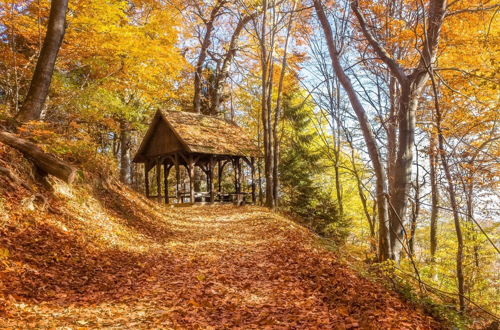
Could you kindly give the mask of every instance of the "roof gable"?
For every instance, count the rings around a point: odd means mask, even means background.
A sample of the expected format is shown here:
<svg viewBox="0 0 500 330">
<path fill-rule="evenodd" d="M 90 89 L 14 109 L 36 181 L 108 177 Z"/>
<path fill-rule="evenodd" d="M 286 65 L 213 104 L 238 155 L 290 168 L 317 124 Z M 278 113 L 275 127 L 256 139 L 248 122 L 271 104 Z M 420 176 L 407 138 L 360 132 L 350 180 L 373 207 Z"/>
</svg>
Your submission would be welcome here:
<svg viewBox="0 0 500 330">
<path fill-rule="evenodd" d="M 160 144 L 164 145 L 169 143 L 155 131 L 157 126 L 163 123 L 172 131 L 168 138 L 173 139 L 177 139 L 183 150 L 193 153 L 199 153 L 223 155 L 246 156 L 256 156 L 259 154 L 258 149 L 245 129 L 232 122 L 218 118 L 195 113 L 175 111 L 158 110 L 134 158 L 134 162 L 141 162 L 153 155 L 146 152 L 152 149 L 167 151 L 158 146 L 154 147 L 150 144 Z"/>
</svg>

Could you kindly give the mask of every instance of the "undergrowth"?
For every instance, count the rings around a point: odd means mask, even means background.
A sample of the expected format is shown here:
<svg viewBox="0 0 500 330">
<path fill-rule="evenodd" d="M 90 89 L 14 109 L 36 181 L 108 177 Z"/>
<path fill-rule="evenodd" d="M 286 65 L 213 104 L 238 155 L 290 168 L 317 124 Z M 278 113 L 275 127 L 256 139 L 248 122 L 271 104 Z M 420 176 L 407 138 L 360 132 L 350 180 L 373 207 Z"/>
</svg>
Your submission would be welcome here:
<svg viewBox="0 0 500 330">
<path fill-rule="evenodd" d="M 373 278 L 383 283 L 398 293 L 408 302 L 423 309 L 429 315 L 442 322 L 450 328 L 457 329 L 468 329 L 471 325 L 471 320 L 464 314 L 457 310 L 456 306 L 456 302 L 450 301 L 438 301 L 438 299 L 432 297 L 431 292 L 425 290 L 425 287 L 421 286 L 406 278 L 398 274 L 394 261 L 388 261 L 384 262 L 371 264 L 369 270 Z"/>
<path fill-rule="evenodd" d="M 419 287 L 413 282 L 397 274 L 397 269 L 393 261 L 389 261 L 378 263 L 368 259 L 362 261 L 358 255 L 354 256 L 349 249 L 344 245 L 340 245 L 330 238 L 318 236 L 317 241 L 318 246 L 337 253 L 342 260 L 347 263 L 363 277 L 372 281 L 383 284 L 387 288 L 396 292 L 407 302 L 422 310 L 427 314 L 440 321 L 446 328 L 455 329 L 467 329 L 471 327 L 472 323 L 471 319 L 456 309 L 456 302 L 450 301 L 439 301 L 436 297 L 432 297 L 430 292 L 420 291 Z"/>
</svg>

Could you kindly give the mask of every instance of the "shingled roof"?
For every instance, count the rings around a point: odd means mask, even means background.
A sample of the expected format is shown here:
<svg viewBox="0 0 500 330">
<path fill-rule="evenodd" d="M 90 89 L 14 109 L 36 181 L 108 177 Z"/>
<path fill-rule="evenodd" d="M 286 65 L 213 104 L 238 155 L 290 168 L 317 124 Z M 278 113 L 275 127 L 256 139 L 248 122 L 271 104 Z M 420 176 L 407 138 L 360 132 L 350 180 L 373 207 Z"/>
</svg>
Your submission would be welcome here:
<svg viewBox="0 0 500 330">
<path fill-rule="evenodd" d="M 159 121 L 164 121 L 168 128 L 172 131 L 183 147 L 184 151 L 191 153 L 197 153 L 221 155 L 242 156 L 257 156 L 259 152 L 257 147 L 250 137 L 247 130 L 237 125 L 233 122 L 223 119 L 211 116 L 188 112 L 174 111 L 158 110 L 134 158 L 134 162 L 142 162 L 146 158 L 145 151 L 149 144 L 155 133 L 155 129 Z"/>
</svg>

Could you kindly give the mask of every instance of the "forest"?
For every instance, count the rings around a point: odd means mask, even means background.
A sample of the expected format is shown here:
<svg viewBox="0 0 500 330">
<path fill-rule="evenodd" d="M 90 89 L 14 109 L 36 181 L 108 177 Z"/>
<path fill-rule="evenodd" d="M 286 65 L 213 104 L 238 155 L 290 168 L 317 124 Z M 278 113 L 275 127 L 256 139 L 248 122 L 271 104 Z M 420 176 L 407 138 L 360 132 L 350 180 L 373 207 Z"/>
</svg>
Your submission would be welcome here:
<svg viewBox="0 0 500 330">
<path fill-rule="evenodd" d="M 500 2 L 489 0 L 0 0 L 0 325 L 9 328 L 67 327 L 182 328 L 376 328 L 376 324 L 392 329 L 465 328 L 498 329 L 500 322 L 500 93 Z M 138 158 L 160 112 L 169 122 L 169 112 L 191 113 L 175 120 L 189 129 L 173 133 L 186 147 L 214 145 L 227 151 L 247 141 L 238 132 L 219 127 L 220 135 L 208 134 L 213 120 L 242 128 L 256 152 L 251 162 L 227 161 L 226 173 L 219 160 L 217 181 L 212 175 L 213 157 L 202 168 L 186 163 L 180 174 L 177 154 L 165 171 Z M 224 191 L 243 197 L 244 207 L 214 203 L 213 189 L 218 186 L 218 194 Z M 205 205 L 176 205 L 186 184 L 193 204 L 202 191 L 210 191 Z M 246 291 L 253 301 L 234 300 L 238 291 Z M 201 118 L 190 123 L 181 118 Z"/>
</svg>

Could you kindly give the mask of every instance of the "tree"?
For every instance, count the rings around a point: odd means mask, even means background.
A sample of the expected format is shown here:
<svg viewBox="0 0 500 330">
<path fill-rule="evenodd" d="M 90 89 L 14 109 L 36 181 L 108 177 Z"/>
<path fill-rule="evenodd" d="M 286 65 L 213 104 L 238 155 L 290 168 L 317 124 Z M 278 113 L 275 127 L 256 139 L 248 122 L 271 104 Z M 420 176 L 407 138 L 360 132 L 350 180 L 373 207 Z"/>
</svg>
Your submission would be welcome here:
<svg viewBox="0 0 500 330">
<path fill-rule="evenodd" d="M 263 137 L 264 159 L 264 169 L 266 181 L 266 206 L 272 208 L 277 207 L 279 196 L 279 137 L 278 130 L 281 117 L 281 101 L 284 85 L 289 68 L 290 62 L 297 62 L 301 60 L 297 58 L 291 61 L 288 54 L 294 27 L 293 22 L 296 15 L 296 1 L 277 2 L 264 0 L 263 5 L 263 14 L 260 22 L 254 21 L 255 37 L 258 46 L 261 82 L 261 117 Z M 278 51 L 282 51 L 281 61 L 277 64 L 275 58 Z M 275 84 L 275 76 L 278 76 L 278 85 Z"/>
<path fill-rule="evenodd" d="M 351 9 L 356 17 L 362 33 L 378 58 L 383 62 L 399 84 L 398 111 L 397 123 L 398 129 L 398 141 L 393 180 L 388 192 L 384 168 L 380 157 L 378 145 L 374 138 L 364 107 L 360 101 L 349 78 L 340 62 L 340 54 L 335 44 L 331 28 L 321 3 L 316 0 L 314 2 L 315 8 L 329 46 L 330 55 L 339 80 L 349 96 L 351 103 L 362 129 L 369 152 L 377 177 L 377 204 L 387 204 L 382 200 L 389 197 L 389 204 L 390 224 L 388 229 L 385 223 L 387 208 L 379 205 L 379 213 L 380 237 L 386 237 L 389 233 L 388 248 L 384 238 L 380 241 L 381 252 L 380 256 L 381 260 L 389 258 L 398 260 L 404 238 L 404 223 L 406 216 L 407 200 L 411 179 L 413 152 L 415 137 L 415 113 L 425 85 L 429 77 L 428 67 L 434 65 L 439 39 L 441 27 L 445 17 L 447 1 L 431 1 L 426 15 L 428 22 L 422 44 L 418 64 L 410 69 L 402 67 L 377 39 L 369 28 L 356 0 L 350 2 Z"/>
</svg>

